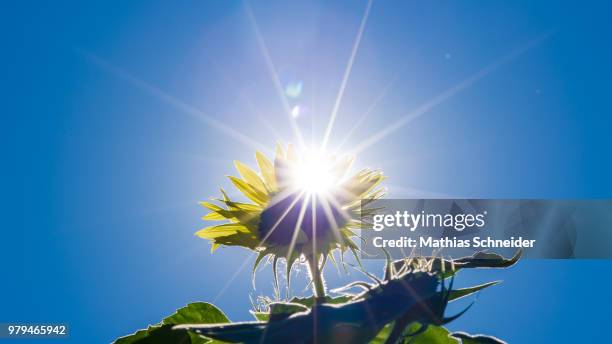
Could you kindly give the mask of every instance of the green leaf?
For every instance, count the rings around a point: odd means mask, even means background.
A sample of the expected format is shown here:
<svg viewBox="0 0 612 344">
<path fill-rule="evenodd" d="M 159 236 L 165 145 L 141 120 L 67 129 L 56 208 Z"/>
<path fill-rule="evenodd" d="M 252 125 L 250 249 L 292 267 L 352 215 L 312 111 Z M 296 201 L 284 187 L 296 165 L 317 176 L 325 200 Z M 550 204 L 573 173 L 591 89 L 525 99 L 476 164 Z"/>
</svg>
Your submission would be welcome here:
<svg viewBox="0 0 612 344">
<path fill-rule="evenodd" d="M 454 289 L 450 291 L 449 301 L 455 300 L 461 298 L 479 291 L 493 285 L 500 283 L 500 281 L 492 281 L 494 282 L 490 282 L 483 284 L 467 288 L 458 289 Z"/>
<path fill-rule="evenodd" d="M 270 320 L 280 320 L 286 318 L 295 313 L 303 312 L 308 311 L 307 307 L 298 303 L 291 303 L 278 302 L 270 304 Z"/>
<path fill-rule="evenodd" d="M 473 256 L 457 259 L 453 262 L 458 265 L 462 268 L 504 268 L 509 267 L 515 264 L 519 260 L 522 255 L 522 250 L 518 250 L 516 254 L 511 258 L 507 259 L 500 255 L 495 253 L 485 252 L 476 252 Z"/>
<path fill-rule="evenodd" d="M 311 298 L 295 298 L 291 301 L 296 300 L 301 302 L 274 302 L 269 304 L 270 312 L 261 312 L 251 311 L 252 315 L 259 321 L 280 320 L 286 318 L 295 313 L 307 311 L 309 310 L 309 307 L 304 304 L 312 304 Z"/>
<path fill-rule="evenodd" d="M 399 343 L 408 344 L 459 344 L 459 341 L 449 336 L 450 332 L 446 328 L 439 326 L 429 326 L 425 331 L 414 336 L 407 336 Z M 371 340 L 369 344 L 384 344 L 392 330 L 391 324 L 384 327 L 373 340 Z M 405 329 L 405 334 L 409 334 L 417 332 L 420 329 L 421 325 L 417 323 L 413 323 Z"/>
<path fill-rule="evenodd" d="M 462 344 L 505 344 L 507 343 L 495 337 L 483 335 L 471 335 L 464 332 L 455 332 L 451 334 L 452 337 L 460 339 Z"/>
<path fill-rule="evenodd" d="M 196 302 L 189 304 L 182 308 L 178 309 L 175 313 L 164 319 L 158 324 L 150 326 L 146 329 L 140 330 L 133 334 L 119 338 L 114 342 L 117 344 L 127 344 L 136 343 L 140 344 L 149 343 L 188 343 L 199 344 L 210 343 L 210 340 L 189 332 L 172 330 L 172 326 L 180 324 L 194 324 L 192 323 L 202 324 L 228 323 L 229 320 L 224 313 L 212 304 L 203 302 Z"/>
<path fill-rule="evenodd" d="M 429 326 L 426 331 L 422 333 L 412 337 L 407 337 L 404 341 L 405 344 L 456 344 L 461 343 L 454 338 L 450 336 L 450 332 L 445 328 L 440 326 Z M 408 333 L 412 333 L 418 330 L 421 325 L 419 324 L 414 324 L 409 326 Z"/>
<path fill-rule="evenodd" d="M 346 303 L 352 300 L 352 296 L 342 295 L 344 296 L 334 297 L 326 296 L 322 303 L 331 304 L 341 304 Z M 303 305 L 309 308 L 313 306 L 315 300 L 314 296 L 305 298 L 295 297 L 290 300 L 291 303 L 295 303 Z"/>
<path fill-rule="evenodd" d="M 270 312 L 264 312 L 250 311 L 257 321 L 269 321 L 272 313 L 272 318 L 277 320 L 288 316 L 295 313 L 305 311 L 312 307 L 314 303 L 314 296 L 302 298 L 300 297 L 294 297 L 288 302 L 276 302 L 270 304 Z M 352 300 L 352 296 L 343 296 L 335 297 L 326 296 L 323 303 L 332 304 L 342 304 Z"/>
<path fill-rule="evenodd" d="M 261 312 L 251 311 L 251 314 L 254 316 L 256 320 L 261 321 L 267 322 L 269 320 L 270 316 L 271 315 L 267 312 Z"/>
<path fill-rule="evenodd" d="M 230 321 L 224 313 L 215 306 L 209 303 L 203 302 L 194 302 L 178 310 L 173 314 L 162 321 L 163 325 L 170 324 L 174 325 L 179 324 L 197 323 L 202 324 L 227 323 Z"/>
<path fill-rule="evenodd" d="M 193 341 L 191 334 L 185 331 L 176 331 L 172 330 L 173 325 L 166 325 L 162 326 L 150 326 L 148 329 L 139 331 L 134 334 L 120 338 L 115 341 L 116 344 L 129 344 L 133 343 L 144 344 L 153 344 L 176 343 L 207 343 L 206 339 L 200 337 Z"/>
<path fill-rule="evenodd" d="M 412 269 L 419 268 L 423 260 L 427 261 L 431 264 L 429 271 L 433 273 L 440 273 L 441 277 L 447 278 L 452 276 L 462 269 L 469 268 L 506 268 L 516 264 L 522 255 L 522 250 L 518 250 L 516 254 L 511 258 L 507 259 L 500 255 L 495 253 L 481 252 L 476 252 L 473 256 L 464 257 L 453 260 L 449 260 L 438 257 L 421 257 L 418 259 L 401 259 L 393 262 L 396 271 L 400 271 L 405 264 Z"/>
<path fill-rule="evenodd" d="M 376 337 L 369 342 L 369 344 L 384 344 L 388 337 L 392 329 L 392 322 L 391 324 L 387 324 L 376 336 Z"/>
</svg>

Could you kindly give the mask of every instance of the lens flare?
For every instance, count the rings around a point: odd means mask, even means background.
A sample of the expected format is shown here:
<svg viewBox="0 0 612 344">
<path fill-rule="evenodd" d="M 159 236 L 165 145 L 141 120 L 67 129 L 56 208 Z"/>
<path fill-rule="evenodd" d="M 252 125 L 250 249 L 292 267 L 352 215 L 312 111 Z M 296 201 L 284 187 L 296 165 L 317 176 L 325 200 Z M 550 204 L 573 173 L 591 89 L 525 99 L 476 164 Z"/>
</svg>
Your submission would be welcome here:
<svg viewBox="0 0 612 344">
<path fill-rule="evenodd" d="M 299 105 L 295 105 L 291 110 L 291 116 L 294 118 L 298 118 L 301 112 L 301 109 Z"/>
<path fill-rule="evenodd" d="M 285 95 L 290 98 L 294 99 L 300 97 L 301 93 L 302 93 L 303 85 L 302 81 L 299 81 L 295 82 L 289 82 L 285 88 Z"/>
</svg>

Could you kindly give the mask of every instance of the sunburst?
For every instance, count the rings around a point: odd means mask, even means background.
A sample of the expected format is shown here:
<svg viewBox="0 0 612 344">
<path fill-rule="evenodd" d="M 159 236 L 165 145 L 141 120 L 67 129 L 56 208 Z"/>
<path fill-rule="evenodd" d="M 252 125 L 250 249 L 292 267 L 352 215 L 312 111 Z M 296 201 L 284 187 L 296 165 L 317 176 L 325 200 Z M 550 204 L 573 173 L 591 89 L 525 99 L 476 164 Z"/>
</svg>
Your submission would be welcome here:
<svg viewBox="0 0 612 344">
<path fill-rule="evenodd" d="M 279 258 L 285 258 L 289 272 L 296 259 L 305 258 L 309 263 L 311 269 L 320 269 L 333 250 L 357 252 L 358 248 L 353 239 L 356 235 L 355 230 L 361 229 L 361 217 L 368 203 L 382 197 L 386 190 L 379 185 L 385 177 L 380 170 L 363 169 L 353 174 L 349 173 L 353 160 L 349 157 L 338 158 L 318 151 L 296 151 L 290 144 L 286 151 L 278 144 L 274 163 L 262 153 L 256 151 L 257 171 L 238 161 L 235 165 L 240 177 L 229 176 L 231 182 L 250 202 L 240 202 L 230 199 L 225 190 L 220 190 L 223 196 L 215 202 L 201 202 L 202 206 L 212 211 L 202 219 L 225 222 L 201 229 L 195 235 L 212 241 L 212 251 L 221 246 L 240 246 L 258 252 L 255 267 L 267 256 L 272 260 L 275 272 Z"/>
</svg>

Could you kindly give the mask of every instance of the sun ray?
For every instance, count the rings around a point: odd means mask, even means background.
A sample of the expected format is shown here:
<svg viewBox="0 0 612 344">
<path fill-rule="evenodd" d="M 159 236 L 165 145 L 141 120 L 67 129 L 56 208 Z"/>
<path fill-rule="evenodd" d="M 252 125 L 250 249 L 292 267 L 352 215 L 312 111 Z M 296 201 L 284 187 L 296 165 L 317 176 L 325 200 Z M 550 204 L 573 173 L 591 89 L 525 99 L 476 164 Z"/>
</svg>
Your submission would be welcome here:
<svg viewBox="0 0 612 344">
<path fill-rule="evenodd" d="M 256 253 L 254 252 L 250 252 L 247 257 L 240 266 L 234 273 L 230 278 L 224 285 L 213 299 L 212 303 L 216 303 L 218 300 L 227 290 L 233 283 L 237 277 L 251 261 L 254 257 L 255 259 Z"/>
<path fill-rule="evenodd" d="M 335 149 L 336 154 L 341 151 L 344 146 L 349 140 L 353 134 L 363 123 L 386 96 L 391 88 L 400 77 L 403 73 L 407 66 L 404 66 L 401 71 L 395 74 L 393 78 L 389 81 L 367 109 L 355 123 L 347 132 L 342 141 L 338 145 Z"/>
<path fill-rule="evenodd" d="M 316 209 L 317 201 L 317 194 L 311 196 L 311 206 L 312 212 L 311 217 L 313 229 L 312 227 L 312 234 L 313 238 L 317 238 L 317 213 L 316 215 L 317 207 Z M 317 240 L 312 240 L 312 255 L 314 263 L 313 265 L 316 264 L 316 270 L 311 272 L 312 276 L 311 277 L 311 283 L 314 284 L 314 278 L 316 278 L 315 274 L 318 274 L 319 266 L 319 256 L 317 253 Z M 314 314 L 314 315 L 316 319 L 316 314 Z M 316 333 L 315 336 L 316 339 Z"/>
<path fill-rule="evenodd" d="M 390 125 L 366 139 L 354 148 L 350 153 L 354 155 L 368 148 L 382 139 L 396 131 L 422 115 L 426 113 L 475 83 L 481 79 L 505 64 L 513 60 L 517 57 L 540 43 L 553 33 L 548 32 L 532 40 L 525 45 L 514 50 L 492 63 L 486 66 L 462 81 L 449 88 L 431 99 L 414 110 L 410 112 L 394 123 Z"/>
<path fill-rule="evenodd" d="M 230 126 L 226 125 L 222 122 L 217 120 L 191 105 L 190 105 L 154 86 L 131 74 L 119 67 L 112 64 L 106 60 L 90 52 L 78 50 L 85 58 L 108 71 L 125 80 L 138 88 L 151 94 L 160 100 L 170 105 L 176 109 L 189 116 L 203 121 L 207 124 L 226 134 L 255 149 L 263 149 L 265 146 Z"/>
<path fill-rule="evenodd" d="M 337 202 L 333 202 L 333 197 L 321 197 L 320 201 L 324 211 L 326 217 L 332 227 L 332 233 L 335 237 L 338 242 L 342 241 L 343 239 L 338 229 L 338 225 L 333 215 L 332 210 L 330 206 L 330 200 L 337 208 L 335 209 L 341 209 L 340 214 L 346 219 L 350 218 Z"/>
<path fill-rule="evenodd" d="M 336 220 L 333 215 L 333 213 L 328 200 L 332 198 L 324 197 L 320 197 L 319 201 L 323 209 L 325 217 L 329 222 L 331 224 L 331 228 L 332 232 L 338 241 L 341 241 L 342 239 L 338 230 L 338 225 Z M 348 216 L 343 212 L 345 211 L 341 211 L 341 213 L 340 214 L 344 217 Z"/>
<path fill-rule="evenodd" d="M 243 262 L 218 293 L 213 300 L 213 303 L 217 301 L 231 285 L 237 277 L 244 269 L 247 265 L 258 253 L 257 251 L 252 251 L 249 255 Z M 295 199 L 283 213 L 279 218 L 276 223 L 272 226 L 270 230 L 262 239 L 259 244 L 259 246 L 263 246 L 268 238 L 274 231 L 279 225 L 302 197 L 303 197 L 304 193 L 300 193 Z"/>
<path fill-rule="evenodd" d="M 398 279 L 401 286 L 406 290 L 416 299 L 420 299 L 421 297 L 408 282 L 400 278 L 401 279 Z M 424 307 L 424 309 L 430 316 L 435 317 L 436 315 L 434 311 L 428 306 L 426 302 L 420 303 L 420 305 Z M 444 281 L 441 282 L 444 283 Z"/>
<path fill-rule="evenodd" d="M 443 193 L 425 189 L 421 189 L 410 186 L 408 186 L 397 184 L 389 184 L 388 182 L 387 186 L 389 190 L 393 190 L 395 196 L 410 197 L 417 197 L 430 198 L 437 199 L 435 198 L 446 199 L 454 199 L 459 198 L 459 196 L 446 193 Z"/>
<path fill-rule="evenodd" d="M 275 223 L 268 233 L 263 238 L 260 243 L 260 247 L 264 245 L 267 239 L 271 234 L 280 224 L 297 203 L 304 195 L 306 193 L 302 192 L 292 201 L 292 202 L 288 208 L 287 206 L 287 208 Z"/>
<path fill-rule="evenodd" d="M 308 204 L 309 200 L 312 195 L 310 194 L 305 194 L 306 198 L 302 203 L 298 217 L 292 236 L 287 256 L 287 260 L 291 258 L 299 232 L 301 229 L 301 227 Z M 288 261 L 287 264 L 291 264 Z M 304 196 L 302 195 L 300 198 Z"/>
<path fill-rule="evenodd" d="M 230 75 L 225 68 L 224 68 L 215 60 L 211 59 L 210 61 L 213 66 L 217 70 L 221 77 L 230 89 L 236 89 L 240 99 L 242 100 L 249 109 L 266 128 L 274 137 L 282 141 L 286 141 L 285 139 L 263 115 L 263 112 L 255 103 L 244 90 L 243 87 L 239 89 L 236 85 L 238 84 Z"/>
<path fill-rule="evenodd" d="M 250 109 L 252 111 L 256 114 L 257 118 L 270 133 L 273 137 L 282 142 L 286 142 L 288 141 L 272 124 L 262 113 L 262 111 L 255 105 L 253 101 L 241 92 L 241 95 L 243 95 L 243 99 L 247 105 Z"/>
<path fill-rule="evenodd" d="M 324 150 L 328 143 L 342 99 L 354 62 L 369 15 L 373 0 L 368 0 L 368 2 L 358 30 L 356 38 L 346 67 L 344 73 L 338 93 L 331 114 L 324 136 L 322 143 L 322 149 Z"/>
<path fill-rule="evenodd" d="M 304 139 L 295 119 L 292 115 L 292 111 L 290 105 L 284 92 L 283 87 L 273 62 L 268 48 L 264 40 L 253 12 L 248 2 L 245 2 L 245 8 L 249 19 L 253 27 L 257 42 L 262 54 L 276 91 L 278 95 L 284 110 L 290 122 L 293 133 L 301 149 L 304 146 Z"/>
</svg>

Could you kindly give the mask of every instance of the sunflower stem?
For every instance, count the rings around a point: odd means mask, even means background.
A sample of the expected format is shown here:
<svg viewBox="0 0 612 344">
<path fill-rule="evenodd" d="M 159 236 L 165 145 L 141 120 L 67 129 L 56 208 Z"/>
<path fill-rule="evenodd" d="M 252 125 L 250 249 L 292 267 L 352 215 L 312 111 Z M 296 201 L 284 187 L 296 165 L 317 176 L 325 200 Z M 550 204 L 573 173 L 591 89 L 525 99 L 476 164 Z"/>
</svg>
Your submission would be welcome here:
<svg viewBox="0 0 612 344">
<path fill-rule="evenodd" d="M 321 269 L 319 267 L 319 261 L 318 257 L 310 257 L 307 259 L 308 263 L 309 271 L 313 284 L 314 288 L 313 289 L 315 298 L 323 298 L 326 296 L 325 287 L 324 281 Z"/>
</svg>

